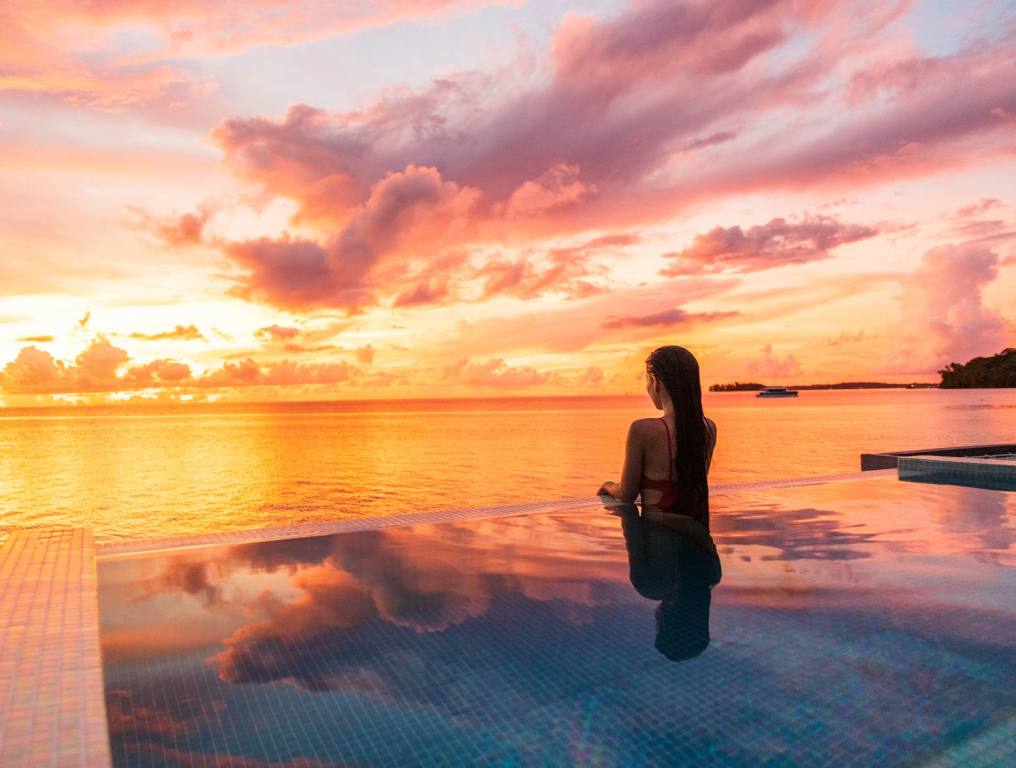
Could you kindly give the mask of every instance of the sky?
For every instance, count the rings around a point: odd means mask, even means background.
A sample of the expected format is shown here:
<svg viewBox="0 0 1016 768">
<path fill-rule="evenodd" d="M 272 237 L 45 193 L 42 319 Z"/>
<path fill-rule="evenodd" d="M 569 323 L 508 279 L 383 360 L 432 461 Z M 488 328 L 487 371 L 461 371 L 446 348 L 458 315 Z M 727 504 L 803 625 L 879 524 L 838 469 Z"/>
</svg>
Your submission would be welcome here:
<svg viewBox="0 0 1016 768">
<path fill-rule="evenodd" d="M 0 12 L 0 406 L 163 401 L 340 399 L 639 393 L 647 352 L 663 343 L 687 346 L 700 360 L 703 385 L 739 380 L 775 384 L 936 381 L 941 367 L 1016 345 L 1016 14 L 1008 2 L 846 0 L 588 0 L 377 0 L 258 0 L 241 5 L 182 0 L 12 0 Z"/>
</svg>

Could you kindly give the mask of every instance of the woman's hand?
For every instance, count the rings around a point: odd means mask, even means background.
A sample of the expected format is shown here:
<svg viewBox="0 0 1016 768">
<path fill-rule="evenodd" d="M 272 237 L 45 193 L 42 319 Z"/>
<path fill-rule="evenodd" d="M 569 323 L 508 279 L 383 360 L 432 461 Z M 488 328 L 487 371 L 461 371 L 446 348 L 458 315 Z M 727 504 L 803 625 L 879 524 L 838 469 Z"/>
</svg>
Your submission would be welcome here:
<svg viewBox="0 0 1016 768">
<path fill-rule="evenodd" d="M 602 484 L 597 492 L 597 495 L 609 495 L 615 498 L 619 490 L 619 486 L 617 482 L 611 481 L 607 481 Z"/>
</svg>

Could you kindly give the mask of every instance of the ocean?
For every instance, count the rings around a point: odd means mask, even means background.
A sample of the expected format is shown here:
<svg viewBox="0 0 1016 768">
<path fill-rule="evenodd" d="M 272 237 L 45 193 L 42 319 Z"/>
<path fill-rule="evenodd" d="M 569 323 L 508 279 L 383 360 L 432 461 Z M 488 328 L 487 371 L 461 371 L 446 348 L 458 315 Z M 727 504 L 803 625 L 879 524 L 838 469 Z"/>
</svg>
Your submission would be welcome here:
<svg viewBox="0 0 1016 768">
<path fill-rule="evenodd" d="M 398 515 L 423 510 L 533 502 L 593 495 L 603 480 L 619 479 L 627 424 L 635 418 L 659 415 L 645 395 L 630 397 L 517 398 L 458 400 L 82 407 L 0 410 L 0 527 L 66 525 L 92 527 L 98 541 L 156 537 L 366 516 Z M 704 410 L 719 426 L 711 483 L 740 483 L 857 471 L 860 452 L 1016 441 L 1016 390 L 863 390 L 859 391 L 803 391 L 798 399 L 760 400 L 751 393 L 710 393 L 704 396 Z"/>
</svg>

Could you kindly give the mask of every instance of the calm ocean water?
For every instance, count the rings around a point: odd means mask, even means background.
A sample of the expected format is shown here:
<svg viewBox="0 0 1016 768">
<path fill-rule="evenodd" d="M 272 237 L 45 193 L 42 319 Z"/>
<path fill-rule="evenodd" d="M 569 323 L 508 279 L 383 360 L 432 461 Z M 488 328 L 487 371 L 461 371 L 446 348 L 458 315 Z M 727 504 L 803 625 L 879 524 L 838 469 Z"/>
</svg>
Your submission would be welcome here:
<svg viewBox="0 0 1016 768">
<path fill-rule="evenodd" d="M 455 401 L 225 405 L 139 408 L 0 409 L 0 527 L 61 524 L 93 527 L 99 540 L 160 536 L 364 516 L 398 515 L 416 510 L 537 501 L 592 495 L 604 479 L 619 479 L 627 424 L 634 418 L 658 415 L 645 396 Z M 854 471 L 861 451 L 924 448 L 983 442 L 1016 441 L 1016 390 L 875 390 L 803 392 L 797 400 L 757 400 L 751 392 L 706 394 L 705 410 L 719 425 L 711 482 L 742 482 Z"/>
</svg>

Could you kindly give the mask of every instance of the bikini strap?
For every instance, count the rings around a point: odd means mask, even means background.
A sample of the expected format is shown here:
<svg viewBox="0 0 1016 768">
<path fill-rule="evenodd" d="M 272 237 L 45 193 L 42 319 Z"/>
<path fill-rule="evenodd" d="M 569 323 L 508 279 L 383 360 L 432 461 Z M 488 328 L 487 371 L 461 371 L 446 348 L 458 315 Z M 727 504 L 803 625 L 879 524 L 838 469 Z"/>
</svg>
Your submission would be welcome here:
<svg viewBox="0 0 1016 768">
<path fill-rule="evenodd" d="M 670 436 L 669 427 L 666 422 L 665 418 L 659 418 L 664 425 L 666 433 L 668 456 L 668 479 L 672 479 L 673 467 L 673 459 L 670 442 Z"/>
</svg>

